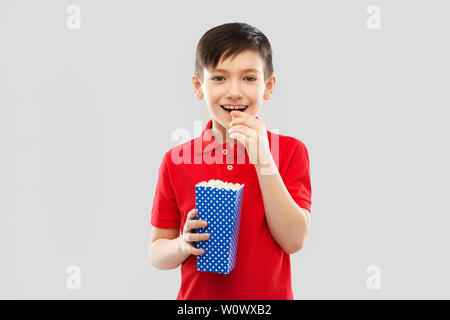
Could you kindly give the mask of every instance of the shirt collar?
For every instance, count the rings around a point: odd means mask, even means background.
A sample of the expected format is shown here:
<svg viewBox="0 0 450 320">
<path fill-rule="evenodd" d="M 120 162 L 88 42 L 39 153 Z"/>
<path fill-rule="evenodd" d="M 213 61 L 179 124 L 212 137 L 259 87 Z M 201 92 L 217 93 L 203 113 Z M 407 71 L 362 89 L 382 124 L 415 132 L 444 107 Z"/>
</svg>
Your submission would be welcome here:
<svg viewBox="0 0 450 320">
<path fill-rule="evenodd" d="M 195 154 L 203 154 L 208 153 L 220 147 L 223 149 L 233 148 L 233 145 L 228 142 L 220 143 L 216 141 L 214 136 L 212 133 L 212 119 L 207 122 L 204 130 L 200 136 L 194 139 Z M 236 141 L 234 144 L 234 148 L 240 148 L 246 152 L 245 146 L 239 142 Z M 267 130 L 267 131 L 270 143 L 270 131 Z M 259 120 L 257 116 L 254 117 Z"/>
</svg>

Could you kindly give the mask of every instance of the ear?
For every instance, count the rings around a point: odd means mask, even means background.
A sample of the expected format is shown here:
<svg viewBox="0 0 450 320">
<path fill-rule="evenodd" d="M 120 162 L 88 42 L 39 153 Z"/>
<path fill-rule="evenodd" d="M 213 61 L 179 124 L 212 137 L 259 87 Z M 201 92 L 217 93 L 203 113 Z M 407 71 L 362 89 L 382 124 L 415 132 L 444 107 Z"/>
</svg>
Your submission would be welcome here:
<svg viewBox="0 0 450 320">
<path fill-rule="evenodd" d="M 273 92 L 274 91 L 276 79 L 274 75 L 272 75 L 267 81 L 265 86 L 263 98 L 266 100 L 268 100 Z"/>
<path fill-rule="evenodd" d="M 199 100 L 200 100 L 203 98 L 202 85 L 199 78 L 197 73 L 196 72 L 193 74 L 192 81 L 194 94 L 196 95 Z"/>
</svg>

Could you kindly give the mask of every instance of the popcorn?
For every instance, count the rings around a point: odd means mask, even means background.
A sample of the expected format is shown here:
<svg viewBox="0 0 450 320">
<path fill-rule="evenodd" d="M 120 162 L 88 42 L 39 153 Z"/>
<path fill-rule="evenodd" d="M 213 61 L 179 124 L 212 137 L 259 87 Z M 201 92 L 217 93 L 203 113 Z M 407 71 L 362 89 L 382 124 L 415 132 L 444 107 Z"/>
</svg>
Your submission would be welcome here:
<svg viewBox="0 0 450 320">
<path fill-rule="evenodd" d="M 224 182 L 220 180 L 211 179 L 208 182 L 204 181 L 197 183 L 195 187 L 196 201 L 195 206 L 198 211 L 195 220 L 205 220 L 209 223 L 206 228 L 194 229 L 198 233 L 209 233 L 211 237 L 207 240 L 194 242 L 198 248 L 204 249 L 205 253 L 197 256 L 197 270 L 211 272 L 226 274 L 230 273 L 235 266 L 239 231 L 244 184 Z"/>
</svg>

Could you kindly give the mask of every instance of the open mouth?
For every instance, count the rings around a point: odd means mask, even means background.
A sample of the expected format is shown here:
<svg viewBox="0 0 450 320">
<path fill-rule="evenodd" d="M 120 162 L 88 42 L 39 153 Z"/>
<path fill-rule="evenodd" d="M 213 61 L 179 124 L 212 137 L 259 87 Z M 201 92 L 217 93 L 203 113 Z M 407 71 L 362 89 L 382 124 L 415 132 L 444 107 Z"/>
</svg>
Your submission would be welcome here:
<svg viewBox="0 0 450 320">
<path fill-rule="evenodd" d="M 229 112 L 229 113 L 234 110 L 241 111 L 241 112 L 245 111 L 248 107 L 249 106 L 234 108 L 226 107 L 223 105 L 221 105 L 221 108 L 227 112 Z"/>
</svg>

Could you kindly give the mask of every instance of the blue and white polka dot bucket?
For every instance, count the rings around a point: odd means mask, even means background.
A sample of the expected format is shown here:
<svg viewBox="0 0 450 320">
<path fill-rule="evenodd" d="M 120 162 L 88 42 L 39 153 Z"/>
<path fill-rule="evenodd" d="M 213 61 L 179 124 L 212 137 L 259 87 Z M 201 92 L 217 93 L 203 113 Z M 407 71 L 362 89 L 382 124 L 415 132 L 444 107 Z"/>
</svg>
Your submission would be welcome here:
<svg viewBox="0 0 450 320">
<path fill-rule="evenodd" d="M 205 220 L 209 223 L 206 228 L 201 228 L 193 230 L 193 232 L 202 233 L 209 233 L 211 237 L 207 240 L 194 242 L 197 248 L 203 249 L 206 253 L 197 256 L 197 270 L 202 271 L 226 274 L 231 272 L 235 266 L 237 249 L 244 184 L 233 183 L 229 183 L 218 180 L 211 180 L 197 183 L 195 187 L 196 201 L 195 207 L 198 211 L 196 218 L 198 220 Z"/>
</svg>

